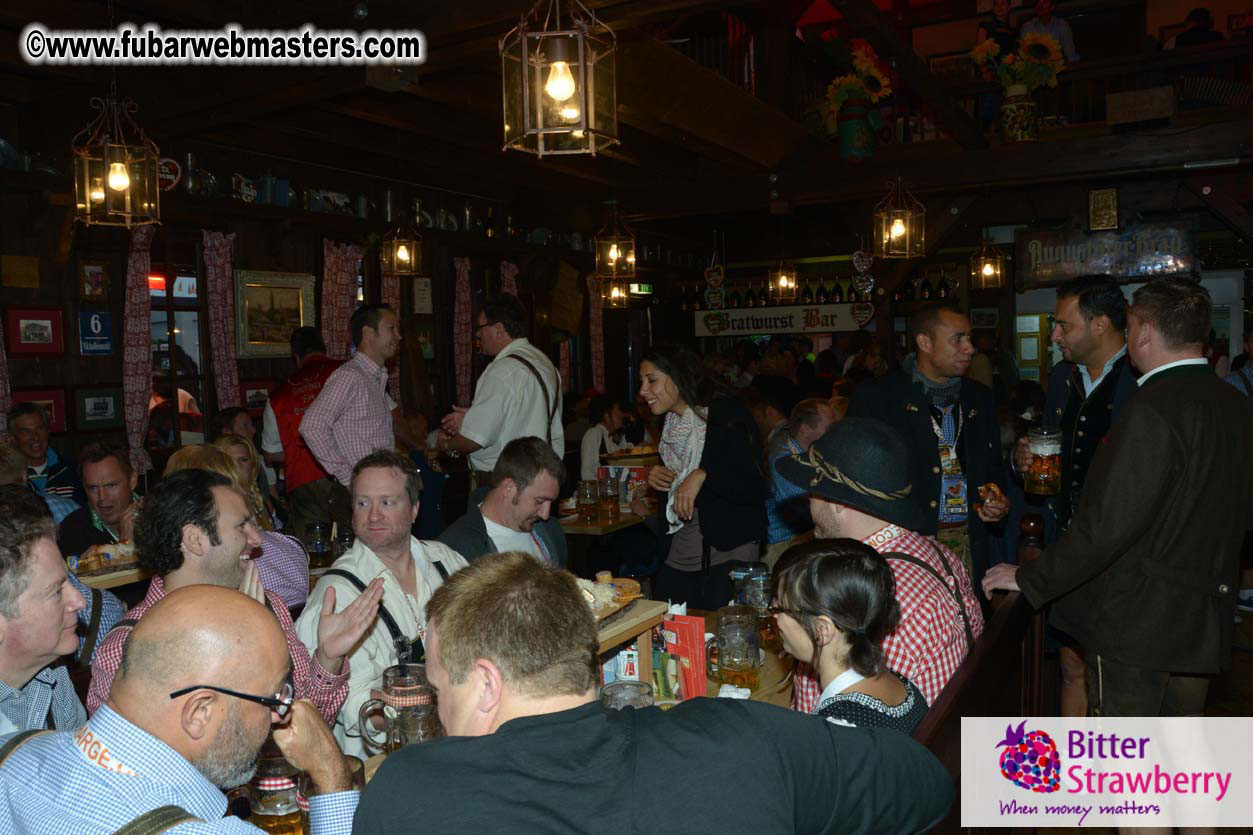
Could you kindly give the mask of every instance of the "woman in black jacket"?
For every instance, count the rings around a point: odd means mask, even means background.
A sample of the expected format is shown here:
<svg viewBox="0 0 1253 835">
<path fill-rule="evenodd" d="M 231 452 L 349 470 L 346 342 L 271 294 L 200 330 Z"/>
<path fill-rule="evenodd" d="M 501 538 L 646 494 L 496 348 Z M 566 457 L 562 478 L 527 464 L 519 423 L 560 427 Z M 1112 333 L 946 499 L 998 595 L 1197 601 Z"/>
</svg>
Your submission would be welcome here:
<svg viewBox="0 0 1253 835">
<path fill-rule="evenodd" d="M 721 382 L 706 372 L 696 354 L 686 348 L 653 346 L 640 361 L 641 395 L 654 415 L 666 415 L 659 450 L 663 464 L 650 469 L 647 482 L 656 490 L 668 493 L 664 516 L 671 539 L 669 553 L 653 584 L 656 598 L 688 603 L 693 608 L 712 610 L 726 604 L 734 592 L 729 577 L 732 561 L 756 562 L 765 530 L 765 499 L 768 487 L 761 467 L 763 458 L 761 438 L 750 411 Z"/>
</svg>

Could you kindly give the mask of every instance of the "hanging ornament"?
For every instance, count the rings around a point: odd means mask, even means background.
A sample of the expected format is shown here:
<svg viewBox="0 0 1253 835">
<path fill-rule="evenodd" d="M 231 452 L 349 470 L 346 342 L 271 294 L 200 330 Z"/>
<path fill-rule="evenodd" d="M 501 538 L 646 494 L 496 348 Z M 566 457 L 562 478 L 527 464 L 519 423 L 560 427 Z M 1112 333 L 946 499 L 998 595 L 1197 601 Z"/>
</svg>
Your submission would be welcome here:
<svg viewBox="0 0 1253 835">
<path fill-rule="evenodd" d="M 858 293 L 868 300 L 875 286 L 874 278 L 869 272 L 873 263 L 873 256 L 863 251 L 859 250 L 852 255 L 852 262 L 856 273 L 853 278 L 852 283 Z"/>
</svg>

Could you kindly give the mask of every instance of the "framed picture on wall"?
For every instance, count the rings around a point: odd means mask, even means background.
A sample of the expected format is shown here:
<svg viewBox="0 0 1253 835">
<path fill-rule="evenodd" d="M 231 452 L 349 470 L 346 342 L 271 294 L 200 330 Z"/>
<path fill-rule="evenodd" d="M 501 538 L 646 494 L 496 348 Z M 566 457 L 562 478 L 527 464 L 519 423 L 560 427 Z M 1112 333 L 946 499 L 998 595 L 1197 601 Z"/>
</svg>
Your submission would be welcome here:
<svg viewBox="0 0 1253 835">
<path fill-rule="evenodd" d="M 8 354 L 12 356 L 58 356 L 64 353 L 64 340 L 62 311 L 57 308 L 25 308 L 9 307 L 7 311 L 5 325 Z"/>
<path fill-rule="evenodd" d="M 972 329 L 989 329 L 997 327 L 999 319 L 999 310 L 996 308 L 972 308 L 970 311 L 970 320 Z"/>
<path fill-rule="evenodd" d="M 97 261 L 81 261 L 79 267 L 79 297 L 81 301 L 100 302 L 106 302 L 108 297 L 108 277 L 105 263 Z"/>
<path fill-rule="evenodd" d="M 49 432 L 54 433 L 66 432 L 68 425 L 65 393 L 63 389 L 29 389 L 11 391 L 13 405 L 21 403 L 31 402 L 42 406 L 49 417 Z"/>
<path fill-rule="evenodd" d="M 304 274 L 243 270 L 236 270 L 234 275 L 237 346 L 238 358 L 285 357 L 290 353 L 290 333 L 297 327 L 315 324 L 314 290 L 315 278 L 310 274 Z"/>
<path fill-rule="evenodd" d="M 241 400 L 245 409 L 259 414 L 264 408 L 274 387 L 274 381 L 248 381 L 241 384 Z"/>
<path fill-rule="evenodd" d="M 119 387 L 111 388 L 79 388 L 74 391 L 75 412 L 76 418 L 75 425 L 79 430 L 118 428 L 124 426 L 123 390 Z"/>
</svg>

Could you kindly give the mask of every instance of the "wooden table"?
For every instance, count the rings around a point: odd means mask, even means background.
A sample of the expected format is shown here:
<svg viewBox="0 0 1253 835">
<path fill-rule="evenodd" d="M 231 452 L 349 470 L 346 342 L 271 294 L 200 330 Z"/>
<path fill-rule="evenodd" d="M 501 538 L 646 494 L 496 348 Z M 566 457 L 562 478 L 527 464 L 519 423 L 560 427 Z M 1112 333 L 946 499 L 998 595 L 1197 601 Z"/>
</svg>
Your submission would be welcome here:
<svg viewBox="0 0 1253 835">
<path fill-rule="evenodd" d="M 780 682 L 789 675 L 793 660 L 780 649 L 777 653 L 766 647 L 764 666 L 759 669 L 759 685 L 750 696 L 750 700 L 768 703 L 787 708 L 791 706 L 792 686 L 791 681 L 780 689 Z M 707 634 L 716 632 L 717 612 L 709 612 L 690 610 L 690 614 L 701 615 L 705 618 Z M 709 696 L 716 696 L 721 683 L 713 678 L 707 678 L 707 691 Z"/>
<path fill-rule="evenodd" d="M 643 523 L 643 518 L 633 512 L 625 511 L 620 513 L 618 521 L 611 523 L 598 523 L 587 525 L 580 523 L 577 514 L 561 518 L 561 525 L 564 532 L 569 535 L 603 536 Z"/>
<path fill-rule="evenodd" d="M 149 572 L 139 567 L 101 574 L 82 576 L 78 577 L 84 584 L 92 588 L 104 590 L 147 580 L 151 576 Z"/>
<path fill-rule="evenodd" d="M 639 663 L 639 681 L 652 682 L 652 628 L 662 623 L 669 608 L 667 602 L 641 599 L 631 604 L 626 612 L 598 630 L 598 655 L 602 655 L 610 650 L 638 639 Z"/>
</svg>

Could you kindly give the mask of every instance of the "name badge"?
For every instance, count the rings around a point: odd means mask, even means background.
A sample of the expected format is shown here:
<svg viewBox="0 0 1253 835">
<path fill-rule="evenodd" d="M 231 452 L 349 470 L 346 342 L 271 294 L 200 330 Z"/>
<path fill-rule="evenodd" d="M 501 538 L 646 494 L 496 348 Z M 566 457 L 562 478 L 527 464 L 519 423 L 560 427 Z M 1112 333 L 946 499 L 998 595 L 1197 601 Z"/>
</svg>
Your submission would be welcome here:
<svg viewBox="0 0 1253 835">
<path fill-rule="evenodd" d="M 964 518 L 967 514 L 967 485 L 964 475 L 959 473 L 955 475 L 944 474 L 941 481 L 943 501 L 941 519 L 950 519 L 957 522 L 957 517 Z"/>
</svg>

